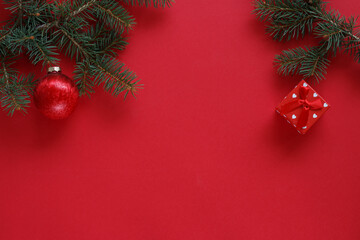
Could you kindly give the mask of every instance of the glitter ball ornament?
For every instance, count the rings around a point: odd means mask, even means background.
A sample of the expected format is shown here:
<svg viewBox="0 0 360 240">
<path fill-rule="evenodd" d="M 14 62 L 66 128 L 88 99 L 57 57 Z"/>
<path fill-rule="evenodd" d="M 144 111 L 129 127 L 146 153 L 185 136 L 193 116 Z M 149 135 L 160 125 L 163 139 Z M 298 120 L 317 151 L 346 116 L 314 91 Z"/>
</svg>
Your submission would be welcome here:
<svg viewBox="0 0 360 240">
<path fill-rule="evenodd" d="M 48 70 L 48 74 L 43 78 L 41 80 L 35 89 L 34 96 L 34 101 L 37 108 L 47 117 L 51 119 L 65 119 L 72 113 L 76 106 L 78 99 L 79 92 L 77 88 L 72 79 L 61 73 L 61 69 L 58 67 L 50 67 Z"/>
</svg>

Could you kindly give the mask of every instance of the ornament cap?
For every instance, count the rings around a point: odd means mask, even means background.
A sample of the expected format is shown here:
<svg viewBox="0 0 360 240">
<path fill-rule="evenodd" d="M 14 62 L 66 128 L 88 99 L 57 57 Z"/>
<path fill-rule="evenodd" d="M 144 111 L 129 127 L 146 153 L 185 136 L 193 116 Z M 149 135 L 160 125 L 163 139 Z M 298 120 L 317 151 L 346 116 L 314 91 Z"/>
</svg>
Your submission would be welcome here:
<svg viewBox="0 0 360 240">
<path fill-rule="evenodd" d="M 57 66 L 53 67 L 49 67 L 48 69 L 48 73 L 55 72 L 61 72 L 61 68 Z"/>
</svg>

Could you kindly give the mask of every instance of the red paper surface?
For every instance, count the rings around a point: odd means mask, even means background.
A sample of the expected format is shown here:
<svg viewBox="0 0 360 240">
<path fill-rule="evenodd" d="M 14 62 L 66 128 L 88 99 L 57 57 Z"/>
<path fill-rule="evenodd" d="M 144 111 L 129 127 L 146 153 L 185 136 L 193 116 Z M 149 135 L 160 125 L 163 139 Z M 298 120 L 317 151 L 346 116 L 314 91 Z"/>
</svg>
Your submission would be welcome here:
<svg viewBox="0 0 360 240">
<path fill-rule="evenodd" d="M 81 98 L 75 112 L 67 121 L 47 121 L 32 105 L 27 116 L 19 114 L 12 118 L 0 114 L 1 135 L 0 142 L 0 240 L 112 240 L 116 239 L 137 240 L 219 240 L 259 239 L 298 240 L 360 239 L 360 158 L 359 145 L 360 65 L 355 63 L 349 55 L 341 54 L 333 60 L 325 80 L 318 84 L 310 83 L 333 107 L 305 136 L 300 135 L 274 111 L 274 107 L 300 81 L 298 77 L 279 77 L 273 66 L 274 55 L 287 48 L 316 43 L 310 36 L 304 40 L 279 43 L 266 36 L 264 25 L 254 18 L 251 1 L 227 0 L 223 1 L 179 0 L 170 10 L 130 8 L 138 23 L 130 38 L 130 45 L 120 58 L 141 77 L 145 89 L 139 92 L 137 99 L 129 97 L 125 102 L 121 98 L 114 98 L 99 89 L 90 99 Z M 360 13 L 360 2 L 355 0 L 344 1 L 331 0 L 329 5 L 346 15 Z M 65 74 L 71 76 L 73 68 L 71 62 L 63 60 L 61 65 Z M 23 62 L 23 70 L 32 71 L 33 67 Z M 39 77 L 45 75 L 39 67 L 36 71 Z M 6 18 L 2 9 L 1 18 Z"/>
</svg>

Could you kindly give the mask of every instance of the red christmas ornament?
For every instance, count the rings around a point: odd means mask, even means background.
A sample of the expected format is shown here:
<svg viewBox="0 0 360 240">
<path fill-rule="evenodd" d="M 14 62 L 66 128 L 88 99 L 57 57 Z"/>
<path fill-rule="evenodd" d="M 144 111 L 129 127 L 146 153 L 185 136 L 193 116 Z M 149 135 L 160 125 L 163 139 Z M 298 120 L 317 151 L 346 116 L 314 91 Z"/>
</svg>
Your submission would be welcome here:
<svg viewBox="0 0 360 240">
<path fill-rule="evenodd" d="M 61 73 L 61 69 L 58 67 L 50 67 L 47 74 L 39 83 L 35 88 L 34 97 L 34 101 L 37 108 L 47 117 L 51 119 L 65 119 L 72 113 L 76 106 L 78 98 L 79 93 L 77 88 L 73 81 L 65 75 Z"/>
</svg>

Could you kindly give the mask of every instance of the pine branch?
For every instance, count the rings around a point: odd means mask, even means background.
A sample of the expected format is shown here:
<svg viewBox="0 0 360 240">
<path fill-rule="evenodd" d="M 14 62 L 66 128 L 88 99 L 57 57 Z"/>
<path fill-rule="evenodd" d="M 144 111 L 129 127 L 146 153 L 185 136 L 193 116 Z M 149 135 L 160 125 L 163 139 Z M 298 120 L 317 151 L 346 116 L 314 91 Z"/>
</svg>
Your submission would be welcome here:
<svg viewBox="0 0 360 240">
<path fill-rule="evenodd" d="M 83 1 L 74 1 L 74 3 L 73 3 L 76 8 L 68 15 L 67 20 L 68 20 L 73 17 L 75 17 L 75 16 L 85 12 L 86 11 L 90 8 L 95 5 L 95 3 L 99 0 L 85 0 Z M 89 13 L 85 13 L 86 17 L 91 18 L 89 15 Z"/>
<path fill-rule="evenodd" d="M 298 74 L 301 66 L 301 64 L 304 60 L 306 56 L 308 49 L 299 47 L 294 49 L 286 50 L 283 51 L 282 54 L 276 56 L 275 58 L 275 62 L 278 66 L 278 72 L 285 76 L 290 75 Z"/>
<path fill-rule="evenodd" d="M 311 32 L 312 30 L 313 22 L 314 18 L 311 15 L 301 14 L 291 19 L 291 21 L 288 19 L 279 18 L 273 21 L 276 24 L 268 26 L 268 31 L 271 36 L 275 39 L 280 41 L 286 38 L 289 40 L 293 38 L 297 39 L 301 36 L 302 37 L 305 35 L 306 31 Z"/>
<path fill-rule="evenodd" d="M 16 82 L 17 87 L 28 93 L 29 95 L 33 93 L 34 92 L 34 88 L 38 82 L 37 78 L 36 80 L 33 74 L 28 74 L 30 75 L 19 75 L 14 79 L 17 79 Z"/>
<path fill-rule="evenodd" d="M 279 67 L 278 72 L 286 76 L 289 75 L 300 74 L 307 78 L 314 77 L 318 81 L 323 78 L 330 61 L 326 56 L 328 52 L 324 46 L 316 47 L 307 48 L 309 47 L 301 48 L 301 47 L 291 50 L 283 51 L 281 55 L 277 55 L 275 58 L 275 62 Z"/>
<path fill-rule="evenodd" d="M 103 84 L 104 89 L 109 92 L 116 96 L 120 94 L 121 92 L 125 92 L 125 99 L 129 92 L 134 96 L 136 92 L 142 85 L 138 84 L 139 80 L 138 81 L 135 73 L 126 68 L 124 64 L 119 62 L 116 59 L 105 57 L 99 61 L 100 63 L 94 65 L 92 70 L 97 75 L 94 79 L 95 84 L 99 86 L 99 85 Z"/>
<path fill-rule="evenodd" d="M 35 45 L 35 49 L 31 48 L 29 51 L 30 60 L 32 60 L 34 65 L 35 64 L 40 61 L 43 61 L 43 67 L 44 65 L 51 66 L 58 65 L 58 60 L 55 58 L 51 56 L 53 55 L 57 55 L 57 53 L 53 51 L 55 47 L 50 45 L 47 43 L 37 42 L 39 41 L 34 38 L 36 37 L 31 36 L 30 38 L 31 42 Z"/>
<path fill-rule="evenodd" d="M 9 116 L 13 115 L 15 111 L 21 111 L 25 113 L 27 113 L 26 107 L 27 109 L 29 106 L 30 100 L 31 98 L 29 94 L 22 86 L 15 83 L 14 84 L 10 86 L 6 86 L 0 89 L 1 98 L 0 99 L 3 110 L 7 112 Z M 23 78 L 24 77 L 20 76 L 19 79 Z"/>
<path fill-rule="evenodd" d="M 24 96 L 23 92 L 21 92 L 15 91 L 7 87 L 5 87 L 0 90 L 1 98 L 0 97 L 1 107 L 9 114 L 7 115 L 12 116 L 16 109 L 17 111 L 21 110 L 26 112 L 26 110 L 25 109 L 30 102 L 29 97 Z"/>
<path fill-rule="evenodd" d="M 54 40 L 57 44 L 60 50 L 64 50 L 66 55 L 72 59 L 74 58 L 78 61 L 82 61 L 83 59 L 87 60 L 93 58 L 94 52 L 90 52 L 94 45 L 90 43 L 90 38 L 86 34 L 75 31 L 70 28 L 66 28 L 62 26 L 57 25 L 57 29 L 54 34 Z"/>
<path fill-rule="evenodd" d="M 12 30 L 12 34 L 8 37 L 6 44 L 8 45 L 12 52 L 18 55 L 22 53 L 24 49 L 26 50 L 29 55 L 29 59 L 34 65 L 41 61 L 43 62 L 43 66 L 49 66 L 56 65 L 59 60 L 53 56 L 58 55 L 55 51 L 56 47 L 52 45 L 52 42 L 45 38 L 44 38 L 42 34 L 36 30 L 28 28 L 20 27 Z"/>
<path fill-rule="evenodd" d="M 314 12 L 319 19 L 332 25 L 333 28 L 335 28 L 344 33 L 349 37 L 353 38 L 360 41 L 360 37 L 352 33 L 352 30 L 354 27 L 355 22 L 353 17 L 350 17 L 350 24 L 348 23 L 346 18 L 345 17 L 341 17 L 339 13 L 336 11 L 331 10 L 328 12 L 324 12 L 318 9 L 317 8 Z"/>
<path fill-rule="evenodd" d="M 61 2 L 55 1 L 52 7 L 53 16 L 54 16 L 52 21 L 49 21 L 37 27 L 37 29 L 44 30 L 48 30 L 53 27 L 63 24 L 72 25 L 72 27 L 77 29 L 89 25 L 89 22 L 86 20 L 96 20 L 92 16 L 94 4 L 97 0 L 75 0 L 73 1 L 69 1 Z"/>
<path fill-rule="evenodd" d="M 1 64 L 0 79 L 0 98 L 1 106 L 11 117 L 15 111 L 21 111 L 26 113 L 26 109 L 29 105 L 31 99 L 30 95 L 36 83 L 32 75 L 29 76 L 19 75 L 13 70 L 9 68 L 6 64 L 4 58 Z"/>
<path fill-rule="evenodd" d="M 303 14 L 307 15 L 306 9 L 309 5 L 305 1 L 277 0 L 266 0 L 262 1 L 258 0 L 254 2 L 254 12 L 261 21 L 265 21 L 267 20 L 271 22 L 273 20 L 281 17 L 288 18 L 292 18 L 299 15 Z"/>
<path fill-rule="evenodd" d="M 87 35 L 91 38 L 90 42 L 94 44 L 97 51 L 102 53 L 103 54 L 115 57 L 117 56 L 117 51 L 119 51 L 124 50 L 127 45 L 126 39 L 122 36 L 122 32 L 119 33 L 113 30 L 109 30 L 105 28 L 101 24 L 97 24 L 95 27 L 91 27 L 87 32 Z"/>
<path fill-rule="evenodd" d="M 6 65 L 4 59 L 1 64 L 2 70 L 3 80 L 5 81 L 3 81 L 5 86 L 8 86 L 10 82 L 10 73 L 9 75 L 8 67 Z"/>
<path fill-rule="evenodd" d="M 103 22 L 109 26 L 113 26 L 116 30 L 117 29 L 123 30 L 124 28 L 131 29 L 135 23 L 134 18 L 121 6 L 116 2 L 111 0 L 103 0 L 100 2 L 98 2 L 94 4 L 97 8 L 95 14 L 97 18 L 102 20 Z"/>
<path fill-rule="evenodd" d="M 300 74 L 307 78 L 313 77 L 318 81 L 324 78 L 324 74 L 326 74 L 326 70 L 330 62 L 330 60 L 326 57 L 327 51 L 322 48 L 324 47 L 311 47 L 306 53 L 305 57 L 302 62 L 299 71 Z"/>
<path fill-rule="evenodd" d="M 125 3 L 133 6 L 137 5 L 138 6 L 145 6 L 147 7 L 151 5 L 155 7 L 163 7 L 168 6 L 169 8 L 174 1 L 175 0 L 121 0 Z"/>
<path fill-rule="evenodd" d="M 0 38 L 0 42 L 1 42 L 6 39 L 6 37 L 10 35 L 10 32 L 9 31 L 5 33 L 2 33 L 1 37 Z M 3 32 L 5 31 L 1 31 Z"/>
<path fill-rule="evenodd" d="M 46 1 L 38 0 L 5 0 L 6 5 L 10 5 L 6 9 L 11 11 L 11 16 L 9 21 L 7 25 L 14 28 L 25 25 L 26 26 L 34 26 L 40 23 L 44 23 L 51 15 L 51 11 L 49 10 L 49 6 Z"/>
<path fill-rule="evenodd" d="M 351 53 L 356 60 L 360 62 L 360 36 L 359 31 L 355 31 L 356 25 L 356 19 L 352 17 L 346 18 L 340 15 L 337 10 L 327 9 L 325 3 L 321 0 L 303 1 L 305 0 L 257 0 L 254 2 L 255 8 L 254 12 L 260 20 L 269 22 L 268 31 L 273 38 L 280 41 L 286 39 L 288 40 L 305 36 L 306 32 L 314 32 L 314 35 L 320 39 L 319 45 L 311 48 L 298 48 L 291 50 L 283 51 L 281 55 L 277 56 L 275 61 L 279 67 L 278 72 L 285 75 L 299 74 L 309 78 L 313 77 L 318 81 L 323 78 L 327 68 L 330 62 L 329 58 L 333 56 L 342 49 Z"/>
</svg>

